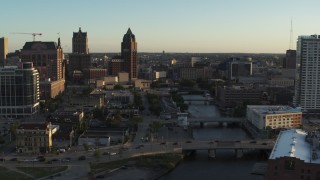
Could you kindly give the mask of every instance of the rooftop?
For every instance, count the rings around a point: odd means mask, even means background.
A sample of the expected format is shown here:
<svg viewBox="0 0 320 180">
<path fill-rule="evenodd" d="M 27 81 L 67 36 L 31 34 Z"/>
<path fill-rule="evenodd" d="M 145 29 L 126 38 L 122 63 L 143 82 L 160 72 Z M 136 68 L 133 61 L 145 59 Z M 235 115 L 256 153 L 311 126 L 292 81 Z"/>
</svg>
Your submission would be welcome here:
<svg viewBox="0 0 320 180">
<path fill-rule="evenodd" d="M 304 162 L 309 163 L 313 163 L 320 164 L 320 157 L 319 159 L 320 152 L 319 143 L 315 143 L 317 147 L 316 147 L 314 152 L 318 154 L 318 158 L 313 158 L 312 147 L 312 145 L 305 140 L 307 134 L 305 131 L 297 129 L 291 129 L 289 130 L 281 131 L 276 142 L 269 159 L 274 159 L 282 157 L 294 157 L 304 161 Z"/>
<path fill-rule="evenodd" d="M 292 113 L 297 113 L 301 112 L 301 108 L 295 108 L 288 106 L 283 106 L 275 105 L 277 106 L 271 105 L 248 105 L 247 108 L 249 108 L 255 112 L 259 114 L 275 114 Z"/>
</svg>

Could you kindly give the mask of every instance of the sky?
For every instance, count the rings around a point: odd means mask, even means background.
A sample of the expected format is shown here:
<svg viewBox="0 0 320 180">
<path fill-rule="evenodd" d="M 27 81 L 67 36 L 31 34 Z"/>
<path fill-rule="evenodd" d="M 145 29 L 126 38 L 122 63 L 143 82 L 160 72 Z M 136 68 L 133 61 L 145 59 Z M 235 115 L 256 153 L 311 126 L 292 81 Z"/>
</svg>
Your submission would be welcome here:
<svg viewBox="0 0 320 180">
<path fill-rule="evenodd" d="M 320 0 L 266 0 L 262 1 L 256 0 L 26 0 L 1 0 L 0 23 L 0 37 L 7 37 L 9 42 L 9 53 L 22 48 L 25 42 L 34 40 L 31 34 L 12 34 L 17 32 L 32 33 L 42 33 L 42 36 L 36 36 L 36 40 L 43 41 L 56 41 L 60 35 L 64 52 L 72 52 L 72 36 L 81 26 L 82 31 L 88 33 L 88 41 L 90 52 L 99 52 L 103 53 L 120 52 L 122 38 L 129 27 L 135 35 L 139 52 L 164 52 L 215 53 L 284 53 L 290 46 L 290 40 L 291 18 L 293 27 L 293 50 L 296 46 L 296 40 L 299 35 L 308 35 L 320 33 L 319 12 Z"/>
</svg>

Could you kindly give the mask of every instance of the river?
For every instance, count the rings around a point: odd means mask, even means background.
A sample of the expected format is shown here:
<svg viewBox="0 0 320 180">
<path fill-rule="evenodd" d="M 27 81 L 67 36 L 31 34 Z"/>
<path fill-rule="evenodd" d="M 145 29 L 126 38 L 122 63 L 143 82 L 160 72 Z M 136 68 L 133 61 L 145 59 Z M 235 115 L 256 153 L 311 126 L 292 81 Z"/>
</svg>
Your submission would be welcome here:
<svg viewBox="0 0 320 180">
<path fill-rule="evenodd" d="M 208 155 L 207 151 L 197 151 L 194 156 L 185 159 L 171 172 L 160 178 L 160 180 L 192 180 L 196 179 L 203 180 L 234 180 L 238 179 L 245 180 L 262 180 L 265 178 L 260 175 L 256 175 L 250 174 L 255 163 L 260 162 L 266 162 L 265 158 L 261 157 L 259 153 L 253 151 L 245 153 L 243 158 L 239 159 L 236 159 L 235 154 L 233 150 L 216 150 L 216 159 L 208 159 Z M 209 127 L 194 129 L 193 134 L 194 139 L 201 140 L 215 139 L 216 140 L 242 140 L 249 139 L 249 137 L 244 130 L 239 127 L 233 127 L 214 125 L 210 125 Z M 213 105 L 206 105 L 202 102 L 196 102 L 192 101 L 188 110 L 194 117 L 220 117 L 218 109 Z"/>
</svg>

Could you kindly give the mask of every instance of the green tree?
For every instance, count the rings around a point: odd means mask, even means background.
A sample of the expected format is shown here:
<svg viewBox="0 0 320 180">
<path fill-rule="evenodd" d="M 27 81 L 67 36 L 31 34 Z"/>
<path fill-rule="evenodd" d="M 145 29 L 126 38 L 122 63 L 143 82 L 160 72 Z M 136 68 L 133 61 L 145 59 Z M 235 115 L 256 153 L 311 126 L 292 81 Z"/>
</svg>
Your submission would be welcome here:
<svg viewBox="0 0 320 180">
<path fill-rule="evenodd" d="M 119 85 L 116 85 L 112 88 L 115 90 L 124 90 L 125 88 L 123 86 Z"/>
<path fill-rule="evenodd" d="M 105 117 L 102 109 L 96 108 L 92 111 L 93 115 L 93 118 L 96 118 L 100 120 L 104 120 Z"/>
<path fill-rule="evenodd" d="M 191 88 L 194 87 L 195 83 L 196 84 L 194 81 L 186 79 L 184 79 L 180 81 L 179 85 L 183 87 Z"/>
<path fill-rule="evenodd" d="M 83 146 L 86 152 L 87 150 L 88 152 L 89 148 L 88 144 L 84 143 Z"/>
<path fill-rule="evenodd" d="M 98 149 L 97 148 L 94 152 L 95 159 L 96 158 L 99 160 L 101 156 L 101 151 Z"/>
<path fill-rule="evenodd" d="M 133 122 L 137 124 L 138 123 L 143 121 L 143 118 L 140 116 L 133 116 L 131 119 Z"/>
<path fill-rule="evenodd" d="M 17 133 L 16 130 L 19 126 L 19 123 L 17 122 L 15 122 L 11 124 L 10 127 L 10 131 L 12 140 L 16 140 Z"/>
<path fill-rule="evenodd" d="M 4 138 L 2 137 L 4 136 L 0 136 L 0 144 L 4 144 L 5 142 Z"/>
</svg>

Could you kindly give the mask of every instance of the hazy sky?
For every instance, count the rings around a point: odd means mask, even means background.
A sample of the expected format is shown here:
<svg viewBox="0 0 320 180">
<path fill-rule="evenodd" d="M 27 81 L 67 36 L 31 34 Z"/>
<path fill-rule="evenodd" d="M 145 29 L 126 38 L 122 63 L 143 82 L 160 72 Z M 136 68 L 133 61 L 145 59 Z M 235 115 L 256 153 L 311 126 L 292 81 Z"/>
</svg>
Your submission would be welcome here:
<svg viewBox="0 0 320 180">
<path fill-rule="evenodd" d="M 64 51 L 69 53 L 72 48 L 72 34 L 80 28 L 88 33 L 88 38 L 90 52 L 120 52 L 120 43 L 129 26 L 136 37 L 139 52 L 160 52 L 164 50 L 168 52 L 232 52 L 267 53 L 283 53 L 289 48 L 290 30 L 290 19 L 293 18 L 293 37 L 294 47 L 298 35 L 305 35 L 316 34 L 320 32 L 320 10 L 320 0 L 227 0 L 6 0 L 2 0 L 0 14 L 0 37 L 4 36 L 9 38 L 9 51 L 20 50 L 26 41 L 32 41 L 32 35 L 10 34 L 14 32 L 39 32 L 43 33 L 42 37 L 37 36 L 36 40 L 47 41 L 57 41 L 59 31 Z"/>
</svg>

